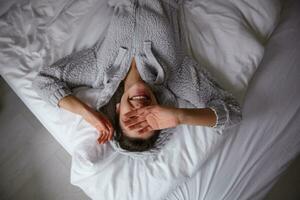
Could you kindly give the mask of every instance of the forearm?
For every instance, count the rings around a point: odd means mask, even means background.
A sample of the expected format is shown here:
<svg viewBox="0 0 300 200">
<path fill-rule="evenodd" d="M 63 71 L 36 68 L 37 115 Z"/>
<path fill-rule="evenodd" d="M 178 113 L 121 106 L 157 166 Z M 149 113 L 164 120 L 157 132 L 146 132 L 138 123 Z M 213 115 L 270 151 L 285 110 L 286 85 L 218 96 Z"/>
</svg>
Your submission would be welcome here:
<svg viewBox="0 0 300 200">
<path fill-rule="evenodd" d="M 170 76 L 168 83 L 169 88 L 171 89 L 173 93 L 182 98 L 191 104 L 196 108 L 201 108 L 204 106 L 207 108 L 206 113 L 200 110 L 196 111 L 194 110 L 183 113 L 185 117 L 183 120 L 187 121 L 187 123 L 196 124 L 201 124 L 212 125 L 212 127 L 220 133 L 225 129 L 237 124 L 242 120 L 242 116 L 241 107 L 238 102 L 235 98 L 230 92 L 225 90 L 213 77 L 205 68 L 200 66 L 195 59 L 191 58 L 190 56 L 186 56 L 183 61 L 180 70 L 176 71 L 173 76 Z M 214 111 L 216 116 L 215 116 L 217 120 L 216 124 L 213 124 L 215 118 L 213 116 Z M 212 109 L 211 111 L 207 109 Z"/>
<path fill-rule="evenodd" d="M 75 114 L 76 114 L 80 115 L 84 117 L 88 112 L 90 108 L 90 107 L 80 100 L 75 96 L 71 95 L 69 95 L 63 98 L 58 102 L 58 106 L 61 108 L 65 109 Z"/>
<path fill-rule="evenodd" d="M 99 112 L 90 107 L 75 96 L 71 95 L 68 95 L 59 100 L 58 105 L 59 107 L 67 110 L 75 114 L 81 115 L 85 121 L 92 125 L 93 127 L 97 129 L 99 133 L 101 133 L 99 138 L 98 139 L 99 144 L 102 144 L 111 139 L 112 141 L 114 128 L 113 127 L 109 120 L 103 115 Z"/>
<path fill-rule="evenodd" d="M 216 123 L 217 118 L 214 112 L 214 111 L 209 108 L 196 108 L 192 109 L 186 108 L 178 108 L 178 113 L 179 123 L 181 124 L 196 125 L 213 127 Z"/>
</svg>

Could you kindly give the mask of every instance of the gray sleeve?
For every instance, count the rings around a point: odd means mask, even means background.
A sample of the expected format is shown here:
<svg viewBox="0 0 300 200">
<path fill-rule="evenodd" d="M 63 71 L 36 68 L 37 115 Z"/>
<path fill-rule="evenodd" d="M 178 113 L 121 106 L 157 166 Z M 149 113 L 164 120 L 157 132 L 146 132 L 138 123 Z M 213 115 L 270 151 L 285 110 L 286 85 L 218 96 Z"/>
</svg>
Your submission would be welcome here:
<svg viewBox="0 0 300 200">
<path fill-rule="evenodd" d="M 97 61 L 95 47 L 94 45 L 93 47 L 85 49 L 71 54 L 60 59 L 51 65 L 42 67 L 33 81 L 32 86 L 41 98 L 52 105 L 58 108 L 58 102 L 64 97 L 68 95 L 72 94 L 72 88 L 83 86 L 92 86 L 96 80 L 97 70 Z"/>
<path fill-rule="evenodd" d="M 217 121 L 213 128 L 222 134 L 222 130 L 237 124 L 242 120 L 242 116 L 241 107 L 232 94 L 222 88 L 212 77 L 210 73 L 203 68 L 192 58 L 186 55 L 182 63 L 180 68 L 174 74 L 174 76 L 170 76 L 169 87 L 173 92 L 178 97 L 187 101 L 192 104 L 197 108 L 206 107 L 211 108 L 215 113 L 217 117 Z"/>
</svg>

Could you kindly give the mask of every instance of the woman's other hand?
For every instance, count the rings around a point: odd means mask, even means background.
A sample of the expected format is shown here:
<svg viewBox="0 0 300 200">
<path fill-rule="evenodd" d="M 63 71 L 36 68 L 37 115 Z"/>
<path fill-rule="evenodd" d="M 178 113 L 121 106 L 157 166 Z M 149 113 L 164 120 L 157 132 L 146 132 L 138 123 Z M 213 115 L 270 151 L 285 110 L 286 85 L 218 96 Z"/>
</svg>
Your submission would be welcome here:
<svg viewBox="0 0 300 200">
<path fill-rule="evenodd" d="M 167 107 L 158 105 L 154 105 L 152 106 L 148 106 L 137 109 L 129 112 L 124 115 L 125 118 L 123 122 L 126 127 L 130 130 L 138 130 L 139 134 L 143 134 L 143 133 L 148 131 L 157 130 L 174 127 L 180 124 L 179 116 L 180 110 L 180 109 L 172 107 Z"/>
<path fill-rule="evenodd" d="M 113 127 L 108 119 L 101 113 L 88 106 L 87 104 L 83 102 L 75 96 L 71 95 L 68 95 L 59 100 L 58 105 L 59 107 L 67 110 L 81 116 L 101 133 L 100 137 L 98 138 L 98 142 L 101 144 L 106 142 L 107 140 L 111 140 L 113 135 Z"/>
<path fill-rule="evenodd" d="M 112 125 L 111 123 L 102 113 L 90 108 L 91 109 L 87 109 L 87 111 L 82 115 L 85 120 L 98 130 L 101 134 L 99 138 L 98 137 L 98 142 L 99 144 L 103 144 L 112 139 L 114 130 Z"/>
</svg>

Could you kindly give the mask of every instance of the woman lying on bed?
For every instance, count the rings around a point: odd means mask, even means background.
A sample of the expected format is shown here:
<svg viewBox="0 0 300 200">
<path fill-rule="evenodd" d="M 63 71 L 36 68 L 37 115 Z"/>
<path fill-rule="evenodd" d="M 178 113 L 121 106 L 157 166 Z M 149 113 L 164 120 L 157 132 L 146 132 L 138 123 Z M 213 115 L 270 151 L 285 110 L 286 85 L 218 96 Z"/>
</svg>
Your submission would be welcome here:
<svg viewBox="0 0 300 200">
<path fill-rule="evenodd" d="M 232 126 L 241 121 L 242 117 L 240 106 L 231 93 L 224 90 L 194 59 L 187 55 L 184 36 L 178 22 L 178 4 L 176 0 L 170 1 L 156 0 L 148 1 L 144 0 L 134 1 L 112 1 L 111 5 L 114 10 L 114 14 L 106 35 L 105 39 L 96 43 L 93 47 L 84 49 L 62 58 L 50 66 L 44 66 L 38 74 L 33 83 L 33 87 L 42 98 L 53 105 L 70 111 L 81 116 L 101 133 L 98 141 L 101 145 L 109 140 L 115 139 L 123 149 L 130 151 L 145 151 L 151 149 L 160 134 L 160 130 L 175 127 L 181 124 L 197 125 L 211 127 L 219 131 Z M 72 94 L 72 89 L 83 86 L 100 90 L 94 109 Z"/>
</svg>

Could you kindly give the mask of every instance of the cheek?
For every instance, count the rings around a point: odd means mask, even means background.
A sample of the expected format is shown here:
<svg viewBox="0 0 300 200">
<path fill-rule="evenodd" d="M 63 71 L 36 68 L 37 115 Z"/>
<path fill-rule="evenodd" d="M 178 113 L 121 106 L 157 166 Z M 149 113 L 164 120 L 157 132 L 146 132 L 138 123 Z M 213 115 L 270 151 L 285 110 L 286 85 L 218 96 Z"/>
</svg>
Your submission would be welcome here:
<svg viewBox="0 0 300 200">
<path fill-rule="evenodd" d="M 151 96 L 152 95 L 151 99 L 152 97 L 152 103 L 150 104 L 154 105 L 157 105 L 158 103 L 157 99 L 153 92 L 152 92 Z"/>
<path fill-rule="evenodd" d="M 120 104 L 120 108 L 119 106 L 120 114 L 119 112 L 120 116 L 121 116 L 130 111 L 130 107 L 129 103 L 125 101 L 121 101 Z"/>
</svg>

